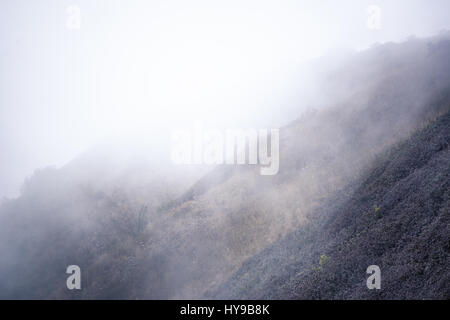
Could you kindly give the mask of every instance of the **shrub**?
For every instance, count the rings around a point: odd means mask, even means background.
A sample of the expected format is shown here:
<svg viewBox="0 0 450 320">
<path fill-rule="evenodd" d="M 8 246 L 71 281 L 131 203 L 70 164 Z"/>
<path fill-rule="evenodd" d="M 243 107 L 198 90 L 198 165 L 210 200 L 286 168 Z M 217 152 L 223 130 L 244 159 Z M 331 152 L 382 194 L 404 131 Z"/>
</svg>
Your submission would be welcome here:
<svg viewBox="0 0 450 320">
<path fill-rule="evenodd" d="M 322 267 L 327 263 L 328 259 L 329 259 L 327 255 L 323 254 L 320 257 L 319 262 L 319 266 Z"/>
</svg>

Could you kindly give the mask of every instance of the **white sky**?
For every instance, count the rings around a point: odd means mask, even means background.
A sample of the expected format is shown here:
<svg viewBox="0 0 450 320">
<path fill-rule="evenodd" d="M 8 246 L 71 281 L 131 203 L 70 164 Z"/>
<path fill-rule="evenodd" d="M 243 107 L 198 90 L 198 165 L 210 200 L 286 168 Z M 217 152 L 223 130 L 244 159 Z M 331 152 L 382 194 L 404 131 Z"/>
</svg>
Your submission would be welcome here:
<svg viewBox="0 0 450 320">
<path fill-rule="evenodd" d="M 168 127 L 189 126 L 195 121 L 200 120 L 212 125 L 245 127 L 278 126 L 290 120 L 291 115 L 283 111 L 289 104 L 293 77 L 298 77 L 301 63 L 335 50 L 364 48 L 375 42 L 400 41 L 411 35 L 423 36 L 432 35 L 443 29 L 450 29 L 450 4 L 449 0 L 325 1 L 265 1 L 261 0 L 193 1 L 108 1 L 104 0 L 68 1 L 25 1 L 0 1 L 0 196 L 15 196 L 24 178 L 37 168 L 49 165 L 61 166 L 83 151 L 107 137 L 139 135 L 144 140 L 167 132 Z M 367 6 L 374 4 L 381 8 L 381 29 L 377 31 L 367 28 Z M 77 5 L 81 14 L 80 29 L 73 30 L 66 27 L 69 5 Z"/>
</svg>

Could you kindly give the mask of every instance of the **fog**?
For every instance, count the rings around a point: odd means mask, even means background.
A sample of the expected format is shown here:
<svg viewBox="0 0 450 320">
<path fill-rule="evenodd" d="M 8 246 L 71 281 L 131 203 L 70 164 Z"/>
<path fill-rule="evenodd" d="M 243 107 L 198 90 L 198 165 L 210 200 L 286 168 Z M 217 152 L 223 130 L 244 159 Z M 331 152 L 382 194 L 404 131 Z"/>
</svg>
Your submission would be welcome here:
<svg viewBox="0 0 450 320">
<path fill-rule="evenodd" d="M 448 1 L 404 1 L 351 1 L 231 1 L 223 2 L 199 1 L 134 1 L 14 2 L 0 4 L 1 43 L 0 176 L 0 244 L 0 298 L 138 299 L 147 298 L 207 298 L 220 296 L 222 286 L 251 259 L 301 228 L 305 240 L 319 230 L 320 221 L 351 195 L 384 156 L 450 108 L 450 31 Z M 308 241 L 298 244 L 304 254 L 294 257 L 301 263 L 295 272 L 309 271 L 328 243 L 314 251 Z M 83 291 L 71 291 L 65 288 L 66 266 L 77 265 L 83 272 Z M 238 154 L 232 135 L 240 129 L 248 130 L 254 139 L 240 139 L 241 150 L 250 150 L 247 155 Z M 181 137 L 175 146 L 183 153 L 180 164 L 174 162 L 174 131 Z M 261 273 L 243 276 L 271 279 L 271 260 Z M 219 158 L 222 165 L 205 164 L 204 157 Z M 379 205 L 368 198 L 364 204 L 370 209 Z M 220 136 L 214 149 L 212 136 Z M 245 294 L 247 288 L 238 288 L 237 292 Z M 263 135 L 269 143 L 257 141 Z M 273 164 L 269 174 L 262 173 Z M 217 152 L 213 157 L 204 150 Z"/>
<path fill-rule="evenodd" d="M 0 121 L 0 196 L 15 197 L 26 177 L 31 175 L 35 169 L 53 165 L 60 167 L 90 149 L 107 144 L 121 154 L 144 150 L 148 157 L 167 159 L 164 149 L 159 149 L 172 130 L 191 126 L 197 120 L 214 127 L 269 128 L 282 126 L 295 118 L 314 101 L 318 71 L 326 65 L 319 57 L 337 57 L 349 51 L 366 49 L 376 42 L 401 41 L 412 35 L 426 37 L 450 26 L 448 1 L 320 1 L 188 1 L 56 1 L 3 1 L 0 5 L 1 68 Z M 368 26 L 370 4 L 381 8 L 379 29 Z"/>
</svg>

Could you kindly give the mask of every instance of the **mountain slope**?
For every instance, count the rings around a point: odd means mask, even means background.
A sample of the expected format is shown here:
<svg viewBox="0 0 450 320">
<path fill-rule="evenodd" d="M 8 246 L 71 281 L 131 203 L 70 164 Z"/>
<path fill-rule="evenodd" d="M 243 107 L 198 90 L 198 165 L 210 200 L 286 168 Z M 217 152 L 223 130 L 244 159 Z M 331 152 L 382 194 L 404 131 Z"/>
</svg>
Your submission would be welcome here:
<svg viewBox="0 0 450 320">
<path fill-rule="evenodd" d="M 361 180 L 357 189 L 350 194 L 340 194 L 340 203 L 329 203 L 318 210 L 315 225 L 298 229 L 279 242 L 247 261 L 235 275 L 222 287 L 218 289 L 215 298 L 260 299 L 369 299 L 377 298 L 390 299 L 450 299 L 450 111 L 404 142 L 384 153 L 369 172 Z M 366 268 L 370 265 L 377 265 L 381 268 L 382 290 L 368 290 L 366 286 Z M 319 265 L 321 255 L 328 257 Z"/>
<path fill-rule="evenodd" d="M 364 282 L 367 252 L 360 251 L 362 261 L 351 255 L 352 238 L 367 234 L 365 227 L 375 225 L 372 219 L 382 213 L 393 219 L 403 219 L 404 211 L 390 216 L 394 206 L 381 188 L 398 174 L 407 174 L 411 163 L 400 161 L 396 171 L 380 155 L 447 109 L 450 104 L 450 36 L 379 46 L 350 56 L 347 61 L 324 80 L 320 108 L 313 109 L 280 130 L 280 172 L 274 176 L 260 176 L 256 166 L 219 166 L 185 190 L 172 168 L 160 174 L 158 167 L 136 166 L 120 170 L 113 164 L 105 171 L 105 157 L 95 156 L 84 161 L 74 161 L 68 168 L 42 170 L 26 182 L 21 197 L 2 203 L 0 210 L 0 298 L 136 299 L 149 298 L 155 299 L 221 297 L 290 297 L 321 298 L 331 296 L 351 297 L 353 291 L 343 292 L 326 286 L 340 281 L 325 279 L 317 291 L 309 283 L 319 283 L 320 278 L 310 270 L 317 268 L 320 255 L 330 257 L 319 276 L 336 263 L 335 277 L 344 277 L 343 283 L 352 290 L 356 280 Z M 67 265 L 80 265 L 84 276 L 82 291 L 68 291 L 65 285 Z M 385 163 L 387 181 L 364 188 L 362 177 Z M 338 248 L 355 262 L 349 267 L 339 262 Z M 406 189 L 403 196 L 428 195 L 427 189 Z M 440 135 L 430 134 L 422 148 L 434 148 L 431 141 Z M 417 161 L 421 151 L 413 149 L 408 161 Z M 446 191 L 436 189 L 433 197 L 447 197 Z M 367 196 L 351 203 L 358 190 Z M 388 243 L 390 248 L 407 251 L 406 247 Z M 373 248 L 378 254 L 386 248 L 377 243 Z M 409 205 L 415 210 L 425 204 L 413 202 Z M 446 237 L 448 229 L 437 230 L 440 237 Z M 362 274 L 352 274 L 355 268 L 364 269 Z M 420 223 L 427 225 L 432 222 L 420 218 Z M 446 144 L 442 144 L 441 154 L 446 154 Z M 419 264 L 429 258 L 418 256 Z M 383 279 L 388 277 L 383 264 Z M 432 280 L 432 274 L 426 273 L 426 279 Z M 369 184 L 377 180 L 366 178 Z M 438 182 L 445 177 L 435 176 Z M 444 288 L 438 294 L 446 295 Z M 390 169 L 396 174 L 388 175 Z"/>
</svg>

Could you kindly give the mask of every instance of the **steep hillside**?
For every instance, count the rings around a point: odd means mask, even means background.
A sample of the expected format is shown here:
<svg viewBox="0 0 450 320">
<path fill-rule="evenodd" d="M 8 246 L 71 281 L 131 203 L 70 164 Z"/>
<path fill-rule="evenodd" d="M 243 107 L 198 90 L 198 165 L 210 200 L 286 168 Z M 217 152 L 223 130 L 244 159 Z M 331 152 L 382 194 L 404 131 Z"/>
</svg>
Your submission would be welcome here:
<svg viewBox="0 0 450 320">
<path fill-rule="evenodd" d="M 440 61 L 443 56 L 450 56 L 450 42 L 415 42 L 398 45 L 387 45 L 382 56 L 371 51 L 358 56 L 345 69 L 344 75 L 351 74 L 352 87 L 342 79 L 338 84 L 349 90 L 338 89 L 344 97 L 317 111 L 312 111 L 280 131 L 280 173 L 272 177 L 261 177 L 253 168 L 219 168 L 199 181 L 176 205 L 169 209 L 162 226 L 157 228 L 160 237 L 167 246 L 163 252 L 170 263 L 170 277 L 176 290 L 176 297 L 202 297 L 208 289 L 212 291 L 247 259 L 299 227 L 310 228 L 316 218 L 314 212 L 332 197 L 335 203 L 342 200 L 342 190 L 353 191 L 360 177 L 378 158 L 379 153 L 407 137 L 421 125 L 442 110 L 447 109 L 450 102 L 449 79 L 443 70 L 450 70 L 448 59 Z M 354 65 L 361 69 L 364 64 L 372 67 L 367 73 L 353 74 Z M 334 84 L 327 87 L 337 90 Z M 442 68 L 436 68 L 435 63 L 440 64 Z"/>
<path fill-rule="evenodd" d="M 273 176 L 261 176 L 256 166 L 219 166 L 188 188 L 180 188 L 176 175 L 167 177 L 139 166 L 112 179 L 102 170 L 103 159 L 94 161 L 99 169 L 91 170 L 92 159 L 81 164 L 76 161 L 67 168 L 42 170 L 25 183 L 21 197 L 3 203 L 0 208 L 0 298 L 119 298 L 134 299 L 138 298 L 269 297 L 309 298 L 340 297 L 365 297 L 356 284 L 364 280 L 366 263 L 382 266 L 384 284 L 400 282 L 417 258 L 417 268 L 423 268 L 423 279 L 431 282 L 427 288 L 407 291 L 418 296 L 446 296 L 446 290 L 433 282 L 440 269 L 446 256 L 436 251 L 437 257 L 425 247 L 408 246 L 412 236 L 439 242 L 448 235 L 448 226 L 434 223 L 448 215 L 448 114 L 396 149 L 391 149 L 440 114 L 447 112 L 450 102 L 450 36 L 445 36 L 396 44 L 386 44 L 350 56 L 346 62 L 324 79 L 320 108 L 312 108 L 295 121 L 280 129 L 280 172 Z M 83 271 L 83 290 L 75 292 L 65 289 L 66 266 L 78 264 Z M 314 271 L 322 254 L 330 258 L 320 271 Z M 374 250 L 358 251 L 351 247 L 357 242 Z M 379 238 L 380 231 L 383 236 L 392 233 L 406 238 Z M 348 291 L 337 290 L 342 280 Z M 403 286 L 423 284 L 404 281 Z M 341 260 L 349 258 L 350 265 L 343 265 Z M 404 259 L 391 265 L 393 258 Z"/>
<path fill-rule="evenodd" d="M 450 111 L 425 128 L 381 155 L 370 170 L 361 179 L 354 191 L 341 193 L 314 212 L 315 221 L 297 230 L 245 263 L 227 283 L 216 291 L 215 298 L 238 299 L 438 299 L 450 299 Z M 378 265 L 382 272 L 382 290 L 368 290 L 366 286 L 366 268 L 371 265 Z"/>
</svg>

